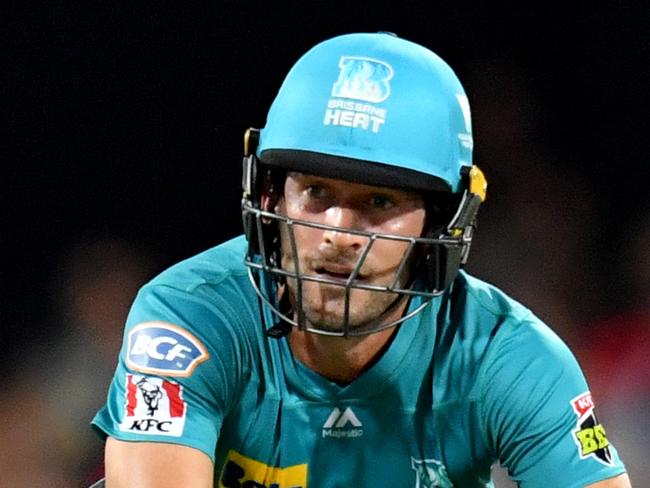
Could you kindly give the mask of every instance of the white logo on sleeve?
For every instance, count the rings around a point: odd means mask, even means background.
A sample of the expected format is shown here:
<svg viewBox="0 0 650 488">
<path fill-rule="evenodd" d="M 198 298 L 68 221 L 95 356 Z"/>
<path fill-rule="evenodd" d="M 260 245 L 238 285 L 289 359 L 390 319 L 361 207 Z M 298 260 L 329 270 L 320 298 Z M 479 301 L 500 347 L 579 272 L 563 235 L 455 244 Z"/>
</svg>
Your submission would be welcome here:
<svg viewBox="0 0 650 488">
<path fill-rule="evenodd" d="M 182 435 L 186 416 L 187 406 L 182 397 L 182 386 L 177 383 L 159 378 L 139 375 L 127 374 L 126 379 L 124 416 L 120 426 L 121 431 L 147 435 L 161 435 L 178 437 Z"/>
<path fill-rule="evenodd" d="M 461 143 L 465 148 L 472 149 L 473 147 L 473 142 L 471 124 L 471 114 L 469 102 L 467 96 L 463 94 L 456 94 L 456 97 L 462 112 L 464 121 L 465 129 L 465 133 L 459 133 L 458 137 Z"/>
<path fill-rule="evenodd" d="M 322 431 L 322 437 L 349 438 L 359 437 L 363 435 L 362 423 L 359 420 L 350 407 L 347 407 L 342 413 L 339 408 L 334 408 L 325 422 Z"/>
</svg>

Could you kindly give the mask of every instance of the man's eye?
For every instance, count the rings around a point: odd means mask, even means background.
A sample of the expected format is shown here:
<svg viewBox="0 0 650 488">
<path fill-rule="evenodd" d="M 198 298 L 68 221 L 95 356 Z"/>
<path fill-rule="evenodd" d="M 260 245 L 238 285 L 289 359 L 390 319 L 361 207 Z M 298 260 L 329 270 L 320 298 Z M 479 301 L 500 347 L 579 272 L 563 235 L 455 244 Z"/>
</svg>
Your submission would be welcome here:
<svg viewBox="0 0 650 488">
<path fill-rule="evenodd" d="M 390 197 L 383 195 L 375 195 L 370 198 L 370 203 L 373 208 L 385 209 L 390 208 L 394 206 L 394 202 Z"/>
<path fill-rule="evenodd" d="M 314 198 L 322 198 L 326 196 L 326 190 L 323 186 L 317 185 L 308 185 L 305 191 L 309 197 Z"/>
</svg>

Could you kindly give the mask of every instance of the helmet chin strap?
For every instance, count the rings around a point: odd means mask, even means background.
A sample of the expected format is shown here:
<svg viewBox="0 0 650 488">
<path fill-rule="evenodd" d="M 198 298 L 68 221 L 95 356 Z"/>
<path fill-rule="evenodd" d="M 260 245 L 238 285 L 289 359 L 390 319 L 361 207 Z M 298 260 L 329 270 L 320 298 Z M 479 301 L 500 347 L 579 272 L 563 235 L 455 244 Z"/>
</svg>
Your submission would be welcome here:
<svg viewBox="0 0 650 488">
<path fill-rule="evenodd" d="M 294 326 L 291 323 L 284 319 L 284 317 L 293 315 L 292 306 L 288 297 L 288 294 L 283 293 L 283 290 L 278 290 L 279 299 L 278 308 L 281 314 L 273 314 L 273 317 L 277 319 L 273 325 L 265 331 L 265 335 L 275 339 L 279 339 L 289 334 L 292 330 Z"/>
</svg>

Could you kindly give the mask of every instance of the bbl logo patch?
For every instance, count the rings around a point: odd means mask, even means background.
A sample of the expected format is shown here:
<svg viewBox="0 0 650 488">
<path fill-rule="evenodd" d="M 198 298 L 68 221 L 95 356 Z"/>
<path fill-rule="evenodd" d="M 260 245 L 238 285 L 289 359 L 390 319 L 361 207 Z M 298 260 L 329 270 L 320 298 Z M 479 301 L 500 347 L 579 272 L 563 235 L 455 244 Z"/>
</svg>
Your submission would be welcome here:
<svg viewBox="0 0 650 488">
<path fill-rule="evenodd" d="M 127 374 L 126 378 L 125 399 L 125 410 L 123 419 L 120 425 L 120 430 L 139 434 L 154 435 L 162 435 L 178 437 L 182 435 L 185 421 L 187 407 L 182 397 L 182 388 L 180 384 L 159 378 L 137 375 Z"/>
<path fill-rule="evenodd" d="M 219 488 L 240 488 L 244 487 L 267 488 L 307 488 L 307 464 L 302 464 L 281 468 L 270 466 L 264 463 L 247 457 L 233 450 L 229 450 L 218 485 Z"/>
<path fill-rule="evenodd" d="M 127 364 L 131 369 L 146 373 L 183 377 L 190 376 L 197 365 L 209 357 L 207 350 L 199 340 L 187 331 L 175 325 L 163 322 L 147 322 L 136 326 L 129 333 L 126 360 Z"/>
<path fill-rule="evenodd" d="M 594 404 L 590 392 L 586 392 L 571 401 L 572 406 L 578 418 L 577 424 L 577 428 L 572 431 L 574 438 L 579 450 L 580 458 L 584 459 L 591 457 L 606 465 L 613 465 L 611 451 L 604 427 L 597 420 L 594 411 Z"/>
<path fill-rule="evenodd" d="M 415 488 L 453 488 L 453 484 L 450 480 L 447 473 L 446 468 L 441 462 L 434 459 L 427 459 L 417 460 L 411 457 L 411 467 L 416 473 Z"/>
</svg>

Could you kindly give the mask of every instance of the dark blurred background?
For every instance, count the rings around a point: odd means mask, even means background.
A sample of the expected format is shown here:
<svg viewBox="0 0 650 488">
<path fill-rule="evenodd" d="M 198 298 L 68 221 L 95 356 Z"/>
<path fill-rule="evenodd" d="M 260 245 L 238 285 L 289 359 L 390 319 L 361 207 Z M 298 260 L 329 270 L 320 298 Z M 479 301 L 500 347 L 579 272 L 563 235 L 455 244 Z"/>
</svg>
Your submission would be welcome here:
<svg viewBox="0 0 650 488">
<path fill-rule="evenodd" d="M 641 466 L 649 447 L 650 356 L 650 188 L 647 181 L 650 38 L 650 11 L 646 1 L 618 1 L 560 7 L 487 6 L 489 2 L 211 2 L 208 6 L 169 2 L 24 2 L 3 8 L 2 128 L 6 142 L 1 146 L 3 214 L 2 321 L 2 365 L 8 373 L 0 416 L 0 486 L 83 486 L 101 474 L 101 445 L 87 425 L 105 397 L 130 300 L 139 286 L 168 265 L 242 232 L 239 212 L 242 135 L 247 126 L 264 126 L 265 114 L 287 70 L 304 51 L 325 38 L 348 32 L 387 30 L 427 46 L 449 62 L 463 81 L 472 107 L 476 160 L 488 177 L 489 187 L 468 269 L 525 302 L 572 346 L 587 374 L 602 421 L 630 467 L 636 486 L 650 486 L 650 479 Z"/>
</svg>

